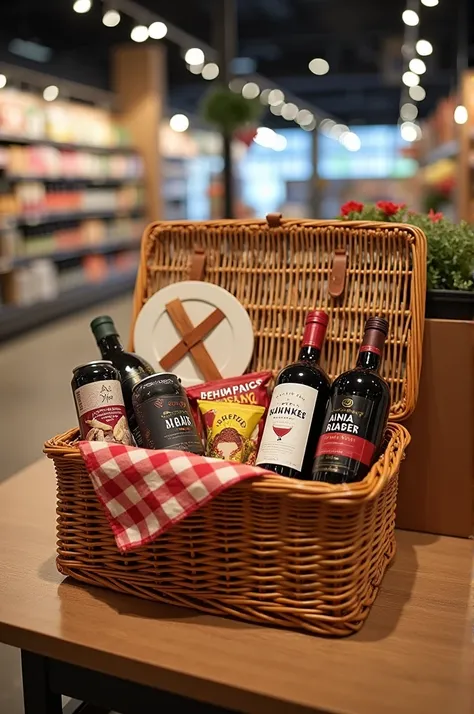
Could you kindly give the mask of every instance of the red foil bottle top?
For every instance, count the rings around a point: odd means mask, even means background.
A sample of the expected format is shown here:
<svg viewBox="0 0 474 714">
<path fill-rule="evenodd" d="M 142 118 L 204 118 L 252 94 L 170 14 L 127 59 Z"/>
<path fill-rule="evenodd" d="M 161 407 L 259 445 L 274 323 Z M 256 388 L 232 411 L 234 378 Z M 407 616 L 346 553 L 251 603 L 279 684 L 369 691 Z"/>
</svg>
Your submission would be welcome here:
<svg viewBox="0 0 474 714">
<path fill-rule="evenodd" d="M 324 342 L 327 327 L 329 319 L 328 315 L 323 310 L 316 310 L 308 313 L 302 342 L 302 346 L 310 346 L 321 350 Z"/>
<path fill-rule="evenodd" d="M 307 315 L 306 320 L 306 324 L 313 323 L 318 323 L 327 326 L 329 321 L 329 316 L 322 310 L 316 310 L 310 311 Z"/>
</svg>

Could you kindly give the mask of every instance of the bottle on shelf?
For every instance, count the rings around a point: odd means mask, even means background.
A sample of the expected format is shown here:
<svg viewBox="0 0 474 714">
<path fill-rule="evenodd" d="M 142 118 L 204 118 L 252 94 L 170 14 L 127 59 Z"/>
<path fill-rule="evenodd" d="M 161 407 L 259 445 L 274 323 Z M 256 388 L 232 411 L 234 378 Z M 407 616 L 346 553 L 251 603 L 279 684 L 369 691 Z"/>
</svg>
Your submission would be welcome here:
<svg viewBox="0 0 474 714">
<path fill-rule="evenodd" d="M 371 317 L 366 322 L 363 340 L 360 349 L 356 367 L 335 379 L 332 387 L 330 400 L 318 445 L 311 479 L 335 484 L 356 482 L 364 478 L 377 457 L 382 442 L 390 407 L 390 393 L 388 384 L 378 373 L 381 362 L 388 329 L 388 321 L 380 317 Z"/>
<path fill-rule="evenodd" d="M 330 383 L 328 377 L 319 365 L 319 361 L 328 323 L 328 316 L 323 310 L 308 312 L 302 343 L 297 362 L 286 366 L 278 375 L 268 411 L 266 422 L 256 461 L 257 465 L 288 477 L 304 479 L 310 478 L 314 454 L 326 411 L 330 390 Z"/>
<path fill-rule="evenodd" d="M 142 446 L 142 440 L 133 409 L 132 400 L 132 388 L 145 377 L 155 374 L 156 370 L 147 362 L 136 354 L 125 351 L 121 343 L 119 334 L 111 317 L 107 316 L 100 316 L 91 321 L 91 328 L 103 359 L 110 360 L 120 373 L 127 418 L 131 431 L 138 446 Z"/>
</svg>

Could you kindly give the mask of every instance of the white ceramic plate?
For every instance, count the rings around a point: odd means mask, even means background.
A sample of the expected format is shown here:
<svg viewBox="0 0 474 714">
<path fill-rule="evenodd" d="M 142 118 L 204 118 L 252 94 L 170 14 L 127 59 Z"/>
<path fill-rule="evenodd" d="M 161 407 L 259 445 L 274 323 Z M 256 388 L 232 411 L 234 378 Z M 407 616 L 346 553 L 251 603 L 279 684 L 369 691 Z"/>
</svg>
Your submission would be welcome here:
<svg viewBox="0 0 474 714">
<path fill-rule="evenodd" d="M 231 377 L 243 374 L 249 365 L 252 356 L 254 344 L 253 328 L 249 315 L 241 304 L 231 293 L 214 284 L 197 281 L 185 281 L 167 286 L 156 293 L 146 303 L 139 314 L 134 328 L 134 343 L 136 353 L 150 362 L 157 371 L 163 371 L 159 361 L 180 341 L 181 337 L 166 311 L 166 304 L 177 298 L 180 299 L 187 314 L 195 327 L 218 307 L 226 317 L 202 340 L 222 377 Z M 189 352 L 169 370 L 181 378 L 184 388 L 206 381 Z"/>
</svg>

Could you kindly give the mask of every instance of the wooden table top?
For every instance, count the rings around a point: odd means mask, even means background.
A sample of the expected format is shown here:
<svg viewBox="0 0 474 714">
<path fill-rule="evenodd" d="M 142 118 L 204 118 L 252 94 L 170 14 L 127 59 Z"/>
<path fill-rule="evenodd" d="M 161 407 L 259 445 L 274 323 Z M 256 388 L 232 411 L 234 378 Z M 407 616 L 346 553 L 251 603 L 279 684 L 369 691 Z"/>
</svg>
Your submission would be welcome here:
<svg viewBox="0 0 474 714">
<path fill-rule="evenodd" d="M 381 592 L 362 631 L 353 637 L 338 640 L 250 625 L 174 607 L 169 607 L 64 580 L 55 569 L 55 482 L 52 465 L 45 458 L 0 485 L 0 641 L 55 658 L 243 712 L 265 714 L 324 712 L 349 714 L 471 714 L 473 668 L 472 615 L 470 604 L 473 541 L 399 531 L 397 560 L 385 577 Z"/>
</svg>

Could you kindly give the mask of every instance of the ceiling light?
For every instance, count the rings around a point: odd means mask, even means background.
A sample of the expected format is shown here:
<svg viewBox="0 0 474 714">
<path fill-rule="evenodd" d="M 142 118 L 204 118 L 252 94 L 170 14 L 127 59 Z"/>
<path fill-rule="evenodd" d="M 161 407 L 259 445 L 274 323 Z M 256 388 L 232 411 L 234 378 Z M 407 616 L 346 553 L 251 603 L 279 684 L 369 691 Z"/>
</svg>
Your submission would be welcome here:
<svg viewBox="0 0 474 714">
<path fill-rule="evenodd" d="M 55 85 L 51 85 L 47 87 L 46 87 L 43 92 L 43 97 L 46 101 L 50 102 L 55 100 L 58 96 L 59 94 L 59 90 L 57 86 Z"/>
<path fill-rule="evenodd" d="M 202 69 L 202 77 L 206 80 L 213 80 L 217 78 L 219 74 L 219 66 L 215 63 L 207 63 Z"/>
<path fill-rule="evenodd" d="M 267 127 L 259 127 L 253 140 L 256 143 L 266 148 L 271 148 L 274 138 L 275 132 L 271 129 Z"/>
<path fill-rule="evenodd" d="M 311 72 L 317 75 L 322 75 L 326 74 L 329 70 L 329 63 L 325 59 L 319 58 L 315 58 L 310 61 L 308 66 Z"/>
<path fill-rule="evenodd" d="M 282 134 L 278 134 L 268 127 L 259 127 L 253 140 L 254 142 L 263 147 L 272 149 L 276 151 L 281 151 L 285 149 L 287 145 L 287 139 Z"/>
<path fill-rule="evenodd" d="M 204 67 L 204 64 L 200 63 L 202 64 L 196 65 L 186 65 L 187 69 L 193 74 L 197 75 L 201 74 Z"/>
<path fill-rule="evenodd" d="M 120 21 L 121 17 L 119 12 L 112 9 L 105 12 L 102 19 L 103 24 L 108 27 L 114 27 L 118 25 Z"/>
<path fill-rule="evenodd" d="M 260 95 L 260 100 L 262 104 L 268 104 L 268 102 L 269 96 L 272 90 L 268 89 L 263 89 Z"/>
<path fill-rule="evenodd" d="M 275 133 L 274 139 L 273 142 L 271 149 L 272 148 L 276 151 L 282 151 L 286 149 L 287 145 L 287 141 L 286 137 L 281 134 Z"/>
<path fill-rule="evenodd" d="M 75 1 L 73 5 L 73 10 L 77 13 L 82 14 L 86 13 L 91 9 L 92 5 L 92 4 L 91 0 L 75 0 Z"/>
<path fill-rule="evenodd" d="M 13 38 L 8 45 L 9 52 L 18 56 L 38 62 L 45 63 L 51 60 L 53 52 L 51 48 L 32 41 L 27 41 L 17 38 Z"/>
<path fill-rule="evenodd" d="M 296 119 L 298 112 L 298 106 L 293 103 L 288 103 L 283 105 L 281 115 L 284 119 L 290 121 Z"/>
<path fill-rule="evenodd" d="M 402 80 L 405 85 L 409 87 L 413 87 L 419 84 L 420 80 L 419 76 L 413 72 L 411 71 L 405 71 L 402 77 Z"/>
<path fill-rule="evenodd" d="M 417 108 L 414 104 L 408 103 L 404 103 L 400 109 L 400 117 L 405 121 L 412 121 L 417 118 L 418 112 Z"/>
<path fill-rule="evenodd" d="M 419 86 L 414 86 L 410 87 L 408 91 L 409 93 L 410 98 L 415 101 L 422 101 L 426 96 L 426 92 L 424 88 L 423 87 L 418 85 Z"/>
<path fill-rule="evenodd" d="M 348 132 L 349 132 L 349 128 L 345 125 L 339 124 L 334 124 L 331 129 L 329 135 L 331 138 L 335 139 L 339 139 L 343 133 Z"/>
<path fill-rule="evenodd" d="M 281 102 L 280 104 L 272 105 L 270 105 L 270 112 L 276 116 L 280 116 L 281 114 L 282 109 L 283 105 Z"/>
<path fill-rule="evenodd" d="M 165 37 L 168 31 L 168 27 L 165 23 L 158 21 L 151 23 L 148 29 L 148 33 L 150 38 L 159 40 Z"/>
<path fill-rule="evenodd" d="M 0 89 L 4 88 L 6 86 L 7 82 L 7 78 L 4 74 L 0 74 Z"/>
<path fill-rule="evenodd" d="M 351 131 L 347 131 L 342 133 L 339 140 L 342 145 L 348 150 L 354 152 L 360 150 L 361 146 L 361 141 L 358 135 Z"/>
<path fill-rule="evenodd" d="M 302 109 L 297 113 L 296 118 L 297 123 L 304 127 L 309 125 L 314 120 L 314 116 L 311 111 L 306 109 Z"/>
<path fill-rule="evenodd" d="M 199 48 L 191 48 L 186 51 L 185 57 L 185 61 L 190 65 L 199 65 L 204 63 L 205 57 L 203 51 Z"/>
<path fill-rule="evenodd" d="M 249 99 L 253 99 L 257 98 L 260 93 L 260 89 L 257 83 L 252 82 L 248 82 L 243 86 L 241 91 L 244 98 Z"/>
<path fill-rule="evenodd" d="M 426 72 L 426 65 L 424 61 L 422 59 L 418 58 L 412 58 L 409 63 L 409 67 L 410 71 L 411 71 L 419 75 L 420 75 Z"/>
<path fill-rule="evenodd" d="M 416 141 L 419 135 L 417 127 L 414 123 L 410 122 L 403 122 L 400 128 L 401 138 L 408 142 L 412 142 Z"/>
<path fill-rule="evenodd" d="M 419 39 L 416 44 L 416 50 L 419 55 L 423 56 L 427 56 L 431 55 L 433 51 L 433 47 L 431 43 L 427 40 Z"/>
<path fill-rule="evenodd" d="M 406 9 L 402 14 L 402 19 L 405 24 L 409 26 L 415 26 L 419 24 L 419 17 L 417 13 L 413 10 Z"/>
<path fill-rule="evenodd" d="M 458 105 L 455 110 L 454 113 L 454 121 L 458 124 L 465 124 L 468 120 L 468 112 L 466 107 L 462 105 Z"/>
<path fill-rule="evenodd" d="M 277 89 L 272 89 L 274 90 L 271 90 L 268 96 L 268 103 L 273 106 L 275 106 L 283 103 L 285 98 L 284 94 L 281 90 Z"/>
<path fill-rule="evenodd" d="M 326 118 L 321 121 L 319 128 L 320 132 L 324 135 L 330 138 L 333 127 L 335 127 L 336 123 L 333 119 Z"/>
<path fill-rule="evenodd" d="M 429 7 L 434 7 L 439 4 L 439 0 L 421 0 L 421 2 L 424 6 Z"/>
<path fill-rule="evenodd" d="M 171 117 L 169 122 L 171 129 L 177 132 L 183 132 L 187 130 L 189 126 L 189 120 L 187 116 L 183 114 L 176 114 Z"/>
<path fill-rule="evenodd" d="M 132 30 L 130 35 L 132 40 L 139 43 L 143 42 L 147 40 L 149 36 L 148 29 L 145 25 L 136 25 Z"/>
</svg>

